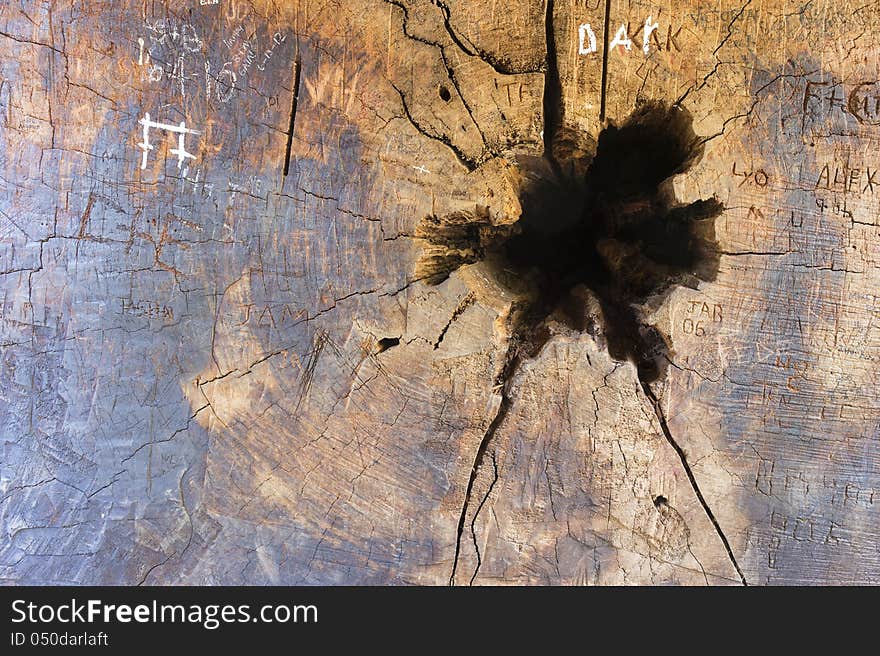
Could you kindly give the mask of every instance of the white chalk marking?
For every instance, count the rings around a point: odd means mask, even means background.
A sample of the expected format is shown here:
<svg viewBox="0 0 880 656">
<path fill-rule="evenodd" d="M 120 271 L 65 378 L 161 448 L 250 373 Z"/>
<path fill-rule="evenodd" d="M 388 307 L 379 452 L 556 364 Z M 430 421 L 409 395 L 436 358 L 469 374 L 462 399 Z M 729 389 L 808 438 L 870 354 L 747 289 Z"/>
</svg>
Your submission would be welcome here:
<svg viewBox="0 0 880 656">
<path fill-rule="evenodd" d="M 578 29 L 579 46 L 578 55 L 584 55 L 589 54 L 597 51 L 597 45 L 596 36 L 589 23 L 585 23 L 580 25 Z"/>
<path fill-rule="evenodd" d="M 650 47 L 649 40 L 651 33 L 659 28 L 659 23 L 652 23 L 652 16 L 649 15 L 645 23 L 643 34 L 643 53 L 648 56 Z"/>
<path fill-rule="evenodd" d="M 624 23 L 618 30 L 609 46 L 609 52 L 614 50 L 615 47 L 622 45 L 629 52 L 632 48 L 632 40 L 628 37 L 626 25 Z"/>
<path fill-rule="evenodd" d="M 149 113 L 145 113 L 144 118 L 139 119 L 138 123 L 143 126 L 143 141 L 137 144 L 143 151 L 141 169 L 145 169 L 147 164 L 148 152 L 155 147 L 149 142 L 149 132 L 150 128 L 154 128 L 178 134 L 178 143 L 177 147 L 170 150 L 171 154 L 177 155 L 178 159 L 178 169 L 180 169 L 187 158 L 194 160 L 196 156 L 186 151 L 185 144 L 185 134 L 201 134 L 198 131 L 186 128 L 185 122 L 181 121 L 178 125 L 174 125 L 160 122 L 155 122 L 150 119 Z"/>
</svg>

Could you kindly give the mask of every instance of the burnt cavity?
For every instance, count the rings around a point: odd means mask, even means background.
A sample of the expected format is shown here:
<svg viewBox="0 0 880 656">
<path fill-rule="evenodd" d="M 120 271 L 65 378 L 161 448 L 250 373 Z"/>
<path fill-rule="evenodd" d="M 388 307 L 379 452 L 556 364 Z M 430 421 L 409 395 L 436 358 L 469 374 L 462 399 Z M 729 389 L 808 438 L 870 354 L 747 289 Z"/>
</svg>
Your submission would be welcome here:
<svg viewBox="0 0 880 656">
<path fill-rule="evenodd" d="M 611 125 L 602 131 L 595 146 L 578 144 L 578 135 L 562 134 L 551 157 L 521 161 L 525 182 L 521 194 L 522 216 L 514 226 L 493 226 L 488 218 L 463 214 L 425 219 L 417 235 L 427 241 L 421 264 L 434 283 L 444 280 L 452 270 L 466 263 L 486 261 L 502 283 L 514 290 L 523 299 L 513 316 L 516 359 L 534 356 L 551 336 L 553 323 L 603 338 L 613 359 L 634 361 L 643 382 L 654 382 L 665 372 L 670 350 L 668 338 L 644 318 L 677 285 L 696 287 L 700 280 L 714 280 L 718 270 L 719 256 L 713 223 L 723 207 L 715 198 L 682 205 L 675 200 L 670 177 L 687 170 L 702 154 L 702 144 L 693 132 L 691 117 L 685 110 L 656 103 L 643 104 L 620 126 Z"/>
</svg>

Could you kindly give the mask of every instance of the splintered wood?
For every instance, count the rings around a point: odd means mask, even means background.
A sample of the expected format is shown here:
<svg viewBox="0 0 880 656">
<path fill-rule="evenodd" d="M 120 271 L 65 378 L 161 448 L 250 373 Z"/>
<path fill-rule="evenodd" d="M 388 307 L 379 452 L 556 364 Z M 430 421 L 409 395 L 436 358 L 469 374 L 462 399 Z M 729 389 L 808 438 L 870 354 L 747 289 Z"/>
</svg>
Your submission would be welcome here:
<svg viewBox="0 0 880 656">
<path fill-rule="evenodd" d="M 880 291 L 880 2 L 546 0 L 353 0 L 117 2 L 57 1 L 5 3 L 0 8 L 0 267 L 2 278 L 0 388 L 0 574 L 6 582 L 37 584 L 759 584 L 880 583 Z M 559 328 L 535 355 L 510 368 L 511 318 L 520 299 L 478 253 L 465 253 L 441 276 L 418 262 L 448 256 L 447 237 L 425 231 L 428 224 L 505 232 L 519 220 L 527 162 L 555 152 L 586 170 L 603 127 L 618 125 L 648 101 L 689 111 L 704 154 L 671 182 L 678 203 L 716 198 L 724 207 L 714 224 L 720 255 L 716 279 L 673 288 L 645 317 L 669 339 L 668 367 L 659 380 L 643 384 L 633 363 L 612 358 L 600 334 Z"/>
</svg>

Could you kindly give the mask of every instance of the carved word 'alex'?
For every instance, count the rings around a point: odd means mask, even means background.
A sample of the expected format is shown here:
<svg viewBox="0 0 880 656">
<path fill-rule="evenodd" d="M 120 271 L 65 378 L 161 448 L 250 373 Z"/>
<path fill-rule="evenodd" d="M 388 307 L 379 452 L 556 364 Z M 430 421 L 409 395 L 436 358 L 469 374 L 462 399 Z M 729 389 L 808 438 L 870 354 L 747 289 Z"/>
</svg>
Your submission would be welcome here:
<svg viewBox="0 0 880 656">
<path fill-rule="evenodd" d="M 150 119 L 149 113 L 145 113 L 143 118 L 137 122 L 143 126 L 143 141 L 136 145 L 143 150 L 142 157 L 141 169 L 145 169 L 147 165 L 147 160 L 149 151 L 155 149 L 149 140 L 149 132 L 150 128 L 154 128 L 178 134 L 178 143 L 177 148 L 171 148 L 170 153 L 177 156 L 178 160 L 178 169 L 180 169 L 187 158 L 194 160 L 196 156 L 186 151 L 185 144 L 185 134 L 200 134 L 200 132 L 186 128 L 185 123 L 182 121 L 177 125 L 168 124 L 160 122 L 155 122 Z"/>
<path fill-rule="evenodd" d="M 614 51 L 618 46 L 622 47 L 627 51 L 631 51 L 633 46 L 633 38 L 638 38 L 641 33 L 641 48 L 645 56 L 649 54 L 653 43 L 655 48 L 659 51 L 673 49 L 681 51 L 677 40 L 682 29 L 680 26 L 675 32 L 670 24 L 667 29 L 665 46 L 661 45 L 658 33 L 662 32 L 659 23 L 654 21 L 653 17 L 649 15 L 644 24 L 630 36 L 629 31 L 629 24 L 622 24 L 608 44 L 608 52 Z M 584 23 L 579 25 L 578 31 L 579 55 L 587 55 L 598 51 L 598 47 L 596 35 L 590 23 Z"/>
</svg>

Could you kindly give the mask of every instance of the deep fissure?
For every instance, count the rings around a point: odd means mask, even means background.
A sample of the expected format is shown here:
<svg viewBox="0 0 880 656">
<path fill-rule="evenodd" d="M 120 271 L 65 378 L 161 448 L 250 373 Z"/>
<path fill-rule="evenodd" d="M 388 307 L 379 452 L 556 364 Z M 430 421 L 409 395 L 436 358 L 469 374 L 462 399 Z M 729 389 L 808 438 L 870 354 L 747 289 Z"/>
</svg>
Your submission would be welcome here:
<svg viewBox="0 0 880 656">
<path fill-rule="evenodd" d="M 685 452 L 672 435 L 658 399 L 648 383 L 642 382 L 641 386 L 645 395 L 652 404 L 663 434 L 668 444 L 672 447 L 679 459 L 696 497 L 708 519 L 712 525 L 724 548 L 728 558 L 744 587 L 749 585 L 744 573 L 737 560 L 731 546 L 714 513 L 703 495 L 688 461 Z M 661 505 L 668 505 L 668 501 L 663 495 L 654 499 L 654 505 L 659 509 Z"/>
<path fill-rule="evenodd" d="M 285 153 L 283 167 L 283 178 L 287 177 L 289 173 L 290 161 L 293 137 L 299 92 L 301 65 L 298 55 L 294 60 L 293 79 L 293 83 L 291 93 L 291 109 L 290 109 L 288 130 L 286 136 Z"/>
</svg>

